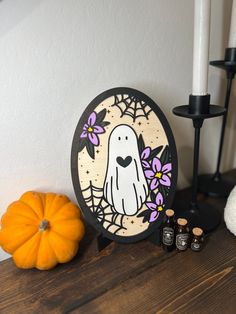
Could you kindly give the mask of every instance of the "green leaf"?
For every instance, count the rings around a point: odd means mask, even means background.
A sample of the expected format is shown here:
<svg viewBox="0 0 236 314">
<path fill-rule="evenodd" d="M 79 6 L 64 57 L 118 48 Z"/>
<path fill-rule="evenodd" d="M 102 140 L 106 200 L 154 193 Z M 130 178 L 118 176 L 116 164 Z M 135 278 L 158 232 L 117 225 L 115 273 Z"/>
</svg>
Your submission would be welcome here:
<svg viewBox="0 0 236 314">
<path fill-rule="evenodd" d="M 163 165 L 171 161 L 169 148 L 168 144 L 164 149 L 160 157 L 160 158 L 162 165 Z"/>
<path fill-rule="evenodd" d="M 149 209 L 147 210 L 146 210 L 137 215 L 137 217 L 143 217 L 147 215 L 150 211 Z"/>
<path fill-rule="evenodd" d="M 149 217 L 147 216 L 146 215 L 143 219 L 143 223 L 146 223 L 144 222 L 149 221 Z M 150 216 L 150 215 L 149 214 L 149 216 Z"/>
<path fill-rule="evenodd" d="M 150 195 L 151 201 L 155 203 L 155 200 L 156 196 L 154 192 L 152 191 L 151 190 Z"/>
<path fill-rule="evenodd" d="M 106 109 L 101 110 L 98 114 L 97 112 L 96 123 L 96 124 L 100 124 L 104 119 L 106 115 Z"/>
<path fill-rule="evenodd" d="M 149 157 L 147 159 L 149 162 L 151 160 L 159 154 L 163 147 L 164 146 L 158 146 L 158 147 L 152 150 Z"/>
<path fill-rule="evenodd" d="M 87 139 L 80 139 L 78 145 L 78 152 L 82 151 L 83 149 L 86 145 Z"/>
<path fill-rule="evenodd" d="M 101 123 L 100 121 L 100 126 L 104 127 L 110 124 L 110 122 L 106 121 L 102 121 Z"/>
<path fill-rule="evenodd" d="M 143 151 L 145 147 L 145 145 L 142 134 L 140 134 L 138 140 L 138 145 L 139 153 L 141 154 Z"/>
<path fill-rule="evenodd" d="M 163 196 L 163 198 L 166 198 L 166 192 L 165 187 L 160 184 L 159 186 L 159 190 L 160 192 Z"/>
<path fill-rule="evenodd" d="M 95 156 L 94 145 L 88 140 L 86 144 L 87 151 L 89 155 L 92 159 L 95 159 Z"/>
</svg>

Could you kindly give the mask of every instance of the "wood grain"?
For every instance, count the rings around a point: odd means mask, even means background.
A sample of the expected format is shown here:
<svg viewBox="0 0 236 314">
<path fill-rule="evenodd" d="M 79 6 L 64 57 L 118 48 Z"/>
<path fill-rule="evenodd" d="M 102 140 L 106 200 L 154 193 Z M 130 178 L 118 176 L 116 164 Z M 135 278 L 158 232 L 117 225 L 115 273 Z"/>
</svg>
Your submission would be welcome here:
<svg viewBox="0 0 236 314">
<path fill-rule="evenodd" d="M 58 266 L 53 270 L 44 272 L 35 270 L 26 271 L 17 269 L 13 264 L 11 259 L 0 263 L 0 276 L 1 280 L 0 297 L 0 313 L 77 313 L 159 313 L 235 313 L 236 303 L 236 239 L 226 229 L 223 223 L 209 238 L 206 245 L 202 252 L 193 252 L 189 250 L 182 253 L 173 252 L 167 253 L 146 240 L 135 244 L 117 244 L 113 243 L 99 254 L 96 249 L 95 235 L 92 229 L 88 227 L 86 236 L 82 244 L 78 256 L 70 263 Z M 221 199 L 211 199 L 200 196 L 208 203 L 212 204 L 223 211 L 225 201 Z M 178 197 L 190 197 L 189 189 L 178 193 Z"/>
<path fill-rule="evenodd" d="M 231 237 L 225 237 L 226 230 L 222 229 L 221 231 L 215 234 L 201 253 L 194 253 L 190 251 L 183 253 L 176 253 L 168 259 L 166 259 L 160 263 L 156 262 L 155 265 L 149 265 L 145 270 L 130 278 L 106 293 L 81 307 L 74 312 L 83 313 L 123 313 L 128 310 L 129 313 L 168 313 L 176 312 L 180 313 L 180 310 L 185 310 L 186 313 L 204 313 L 206 297 L 213 299 L 212 303 L 218 308 L 218 298 L 225 299 L 224 293 L 222 298 L 219 288 L 227 282 L 235 278 L 236 256 L 235 258 L 236 241 Z M 236 286 L 235 284 L 228 289 L 231 294 L 236 293 Z M 226 304 L 231 307 L 233 314 L 233 304 L 236 305 L 236 300 L 232 300 L 232 304 Z M 114 311 L 109 307 L 112 303 Z M 222 243 L 215 249 L 218 242 Z M 202 301 L 204 306 L 200 306 Z M 223 237 L 224 241 L 220 242 Z"/>
</svg>

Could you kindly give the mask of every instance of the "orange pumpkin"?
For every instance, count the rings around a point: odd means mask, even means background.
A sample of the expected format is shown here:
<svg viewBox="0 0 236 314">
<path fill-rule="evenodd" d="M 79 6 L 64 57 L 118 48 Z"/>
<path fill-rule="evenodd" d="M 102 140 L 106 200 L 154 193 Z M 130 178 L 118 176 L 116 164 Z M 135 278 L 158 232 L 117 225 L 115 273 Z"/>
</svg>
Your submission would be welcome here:
<svg viewBox="0 0 236 314">
<path fill-rule="evenodd" d="M 18 267 L 26 269 L 35 267 L 41 270 L 47 270 L 52 268 L 59 263 L 65 263 L 71 260 L 76 254 L 79 246 L 79 242 L 82 238 L 84 234 L 84 225 L 81 219 L 80 211 L 78 207 L 70 202 L 69 198 L 64 195 L 49 193 L 27 192 L 17 201 L 12 203 L 8 208 L 1 220 L 0 240 L 0 244 L 5 251 L 13 256 L 13 260 Z"/>
</svg>

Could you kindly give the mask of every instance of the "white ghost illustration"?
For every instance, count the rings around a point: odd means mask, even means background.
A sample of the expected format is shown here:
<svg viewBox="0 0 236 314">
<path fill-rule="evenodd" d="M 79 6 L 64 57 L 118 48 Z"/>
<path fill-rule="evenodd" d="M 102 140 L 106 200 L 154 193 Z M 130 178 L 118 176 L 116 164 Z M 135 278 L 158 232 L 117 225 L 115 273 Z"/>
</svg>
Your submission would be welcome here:
<svg viewBox="0 0 236 314">
<path fill-rule="evenodd" d="M 104 184 L 104 196 L 107 201 L 118 213 L 131 216 L 136 214 L 145 201 L 148 195 L 148 186 L 144 174 L 139 154 L 136 134 L 132 128 L 127 125 L 119 125 L 112 130 L 109 138 L 108 149 L 108 155 L 106 176 Z"/>
</svg>

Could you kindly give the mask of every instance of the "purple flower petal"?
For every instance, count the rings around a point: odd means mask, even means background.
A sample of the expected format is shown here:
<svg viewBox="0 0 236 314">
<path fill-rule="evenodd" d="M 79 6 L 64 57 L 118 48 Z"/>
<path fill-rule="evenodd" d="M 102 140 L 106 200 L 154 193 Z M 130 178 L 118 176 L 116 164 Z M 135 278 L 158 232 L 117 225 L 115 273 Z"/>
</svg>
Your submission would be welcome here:
<svg viewBox="0 0 236 314">
<path fill-rule="evenodd" d="M 96 112 L 92 112 L 89 117 L 88 119 L 88 123 L 91 127 L 92 126 L 95 124 L 96 120 Z"/>
<path fill-rule="evenodd" d="M 142 160 L 142 164 L 144 168 L 150 168 L 150 164 L 145 160 Z"/>
<path fill-rule="evenodd" d="M 160 158 L 155 157 L 152 162 L 152 168 L 155 173 L 158 172 L 160 172 L 162 167 L 161 164 L 160 160 L 158 159 Z"/>
<path fill-rule="evenodd" d="M 84 124 L 83 129 L 85 132 L 87 130 L 88 126 L 88 124 Z"/>
<path fill-rule="evenodd" d="M 151 150 L 151 148 L 150 147 L 146 147 L 143 151 L 141 155 L 141 159 L 146 159 L 150 156 Z"/>
<path fill-rule="evenodd" d="M 172 169 L 172 164 L 170 163 L 165 164 L 162 168 L 162 171 L 165 173 L 167 173 L 171 171 Z"/>
<path fill-rule="evenodd" d="M 146 206 L 150 209 L 152 210 L 156 210 L 156 206 L 157 207 L 155 203 L 150 202 L 146 202 Z"/>
<path fill-rule="evenodd" d="M 151 170 L 146 170 L 144 171 L 146 178 L 151 179 L 155 178 L 154 177 L 154 172 Z"/>
<path fill-rule="evenodd" d="M 160 178 L 160 183 L 165 186 L 168 186 L 168 188 L 171 184 L 170 178 L 165 174 L 164 173 L 161 179 Z"/>
<path fill-rule="evenodd" d="M 162 205 L 163 203 L 163 197 L 161 193 L 160 192 L 156 195 L 156 199 L 155 200 L 157 205 Z"/>
<path fill-rule="evenodd" d="M 157 211 L 153 211 L 150 216 L 149 222 L 153 222 L 154 221 L 158 218 L 159 214 Z"/>
<path fill-rule="evenodd" d="M 99 139 L 97 135 L 93 133 L 88 133 L 88 137 L 90 141 L 93 145 L 98 146 L 99 144 Z"/>
<path fill-rule="evenodd" d="M 106 130 L 102 127 L 97 125 L 95 126 L 93 126 L 94 133 L 98 134 L 106 132 L 104 131 Z"/>
<path fill-rule="evenodd" d="M 85 131 L 83 131 L 80 136 L 80 138 L 86 138 L 87 136 L 87 132 Z"/>
<path fill-rule="evenodd" d="M 152 179 L 151 184 L 150 186 L 151 190 L 154 190 L 158 187 L 159 183 L 159 182 L 157 178 L 153 178 L 155 179 Z"/>
</svg>

